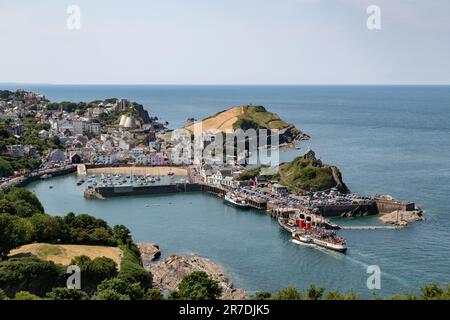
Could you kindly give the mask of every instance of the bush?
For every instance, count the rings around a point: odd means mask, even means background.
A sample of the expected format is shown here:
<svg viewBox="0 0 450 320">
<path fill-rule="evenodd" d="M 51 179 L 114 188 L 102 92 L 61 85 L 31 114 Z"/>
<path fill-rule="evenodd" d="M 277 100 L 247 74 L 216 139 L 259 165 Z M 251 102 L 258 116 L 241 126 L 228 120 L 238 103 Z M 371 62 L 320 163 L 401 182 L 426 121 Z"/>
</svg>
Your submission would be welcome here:
<svg viewBox="0 0 450 320">
<path fill-rule="evenodd" d="M 12 215 L 16 215 L 17 212 L 15 206 L 14 208 L 14 204 L 10 201 L 6 199 L 1 199 L 0 202 L 0 213 L 6 213 Z"/>
<path fill-rule="evenodd" d="M 41 298 L 36 295 L 30 293 L 30 292 L 25 291 L 21 291 L 16 293 L 14 299 L 17 300 L 41 300 Z"/>
<path fill-rule="evenodd" d="M 273 300 L 301 300 L 304 298 L 302 294 L 295 288 L 291 287 L 289 287 L 279 291 L 279 292 L 272 297 Z"/>
<path fill-rule="evenodd" d="M 135 244 L 130 245 L 119 245 L 120 248 L 123 252 L 120 269 L 119 278 L 132 283 L 139 283 L 141 287 L 145 290 L 151 287 L 152 281 L 152 277 L 151 273 L 146 271 L 142 265 L 139 249 L 137 248 Z"/>
<path fill-rule="evenodd" d="M 162 290 L 156 289 L 150 289 L 146 292 L 145 296 L 145 300 L 164 300 L 164 297 L 161 291 Z"/>
<path fill-rule="evenodd" d="M 39 211 L 34 207 L 30 204 L 24 200 L 18 200 L 13 203 L 14 207 L 15 207 L 16 215 L 22 217 L 30 217 L 36 214 L 40 214 L 41 212 Z"/>
<path fill-rule="evenodd" d="M 121 294 L 113 290 L 109 289 L 108 290 L 104 290 L 100 292 L 97 292 L 92 298 L 92 300 L 131 300 L 129 296 Z"/>
<path fill-rule="evenodd" d="M 33 231 L 32 240 L 38 242 L 42 242 L 53 243 L 58 242 L 62 240 L 67 240 L 69 232 L 67 228 L 59 217 L 53 217 L 46 214 L 36 214 L 29 218 L 29 220 L 33 227 Z"/>
<path fill-rule="evenodd" d="M 12 167 L 9 162 L 4 159 L 5 158 L 0 157 L 0 177 L 7 177 L 11 176 L 14 172 Z"/>
<path fill-rule="evenodd" d="M 251 296 L 251 299 L 254 300 L 267 300 L 271 298 L 272 296 L 273 295 L 269 292 L 256 292 L 255 295 Z"/>
<path fill-rule="evenodd" d="M 33 207 L 38 211 L 42 213 L 44 212 L 44 209 L 42 205 L 36 195 L 29 191 L 23 188 L 13 188 L 6 194 L 6 198 L 11 201 L 15 202 L 19 200 L 23 200 L 24 201 Z"/>
<path fill-rule="evenodd" d="M 109 293 L 113 291 L 120 295 L 125 296 L 132 300 L 142 300 L 144 297 L 144 290 L 140 287 L 139 283 L 131 283 L 122 279 L 118 278 L 113 279 L 105 280 L 97 287 L 97 291 L 96 295 L 101 295 L 101 293 L 105 291 Z"/>
<path fill-rule="evenodd" d="M 83 277 L 82 285 L 82 289 L 87 292 L 92 293 L 94 292 L 98 285 L 98 284 L 107 279 L 114 277 L 117 273 L 116 267 L 117 267 L 115 262 L 109 258 L 103 257 L 97 257 L 92 260 L 86 255 L 76 257 L 71 261 L 71 265 L 77 265 L 80 269 L 80 271 Z"/>
<path fill-rule="evenodd" d="M 171 296 L 178 299 L 187 300 L 211 300 L 216 299 L 222 294 L 222 290 L 217 281 L 209 277 L 207 273 L 202 271 L 195 271 L 183 278 L 178 287 L 179 289 L 177 293 Z"/>
<path fill-rule="evenodd" d="M 32 225 L 27 219 L 14 216 L 5 213 L 0 215 L 0 260 L 5 259 L 11 250 L 24 244 L 27 243 L 31 240 L 32 230 Z"/>
<path fill-rule="evenodd" d="M 50 261 L 44 261 L 34 257 L 26 257 L 24 258 L 11 258 L 0 263 L 0 287 L 4 289 L 8 296 L 13 296 L 18 292 L 23 291 L 27 291 L 37 295 L 42 296 L 53 288 L 63 286 L 65 283 L 65 270 L 61 265 L 57 265 Z"/>
<path fill-rule="evenodd" d="M 71 289 L 67 288 L 53 288 L 51 292 L 47 293 L 45 297 L 50 300 L 89 300 L 89 297 L 84 291 Z"/>
</svg>

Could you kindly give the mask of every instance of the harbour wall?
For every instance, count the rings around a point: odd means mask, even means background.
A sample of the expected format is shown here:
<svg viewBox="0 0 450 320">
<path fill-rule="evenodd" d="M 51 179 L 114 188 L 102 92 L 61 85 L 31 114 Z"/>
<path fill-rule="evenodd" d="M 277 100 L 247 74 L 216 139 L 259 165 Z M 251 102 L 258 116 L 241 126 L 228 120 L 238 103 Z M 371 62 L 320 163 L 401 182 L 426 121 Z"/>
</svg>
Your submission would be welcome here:
<svg viewBox="0 0 450 320">
<path fill-rule="evenodd" d="M 379 213 L 383 214 L 384 213 L 390 213 L 396 211 L 411 211 L 415 210 L 415 203 L 413 202 L 399 201 L 399 200 L 383 198 L 384 197 L 375 197 L 375 200 L 378 212 Z"/>
<path fill-rule="evenodd" d="M 186 183 L 188 184 L 158 185 L 160 186 L 139 186 L 135 187 L 131 186 L 101 187 L 95 189 L 98 194 L 105 198 L 136 195 L 151 195 L 169 193 L 194 192 L 203 191 L 202 185 L 198 184 L 192 184 Z"/>
<path fill-rule="evenodd" d="M 378 210 L 375 202 L 369 202 L 371 203 L 359 204 L 350 204 L 340 205 L 336 204 L 332 205 L 320 205 L 316 207 L 320 210 L 320 214 L 326 217 L 341 216 L 351 216 L 370 215 L 374 215 L 378 214 Z"/>
</svg>

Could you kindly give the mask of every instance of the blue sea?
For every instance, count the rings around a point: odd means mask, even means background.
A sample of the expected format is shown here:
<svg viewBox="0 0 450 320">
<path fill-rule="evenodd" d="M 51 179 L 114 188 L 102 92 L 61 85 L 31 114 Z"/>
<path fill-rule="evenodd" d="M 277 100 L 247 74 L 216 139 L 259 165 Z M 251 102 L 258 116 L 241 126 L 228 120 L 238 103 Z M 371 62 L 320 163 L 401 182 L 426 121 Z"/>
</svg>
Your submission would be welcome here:
<svg viewBox="0 0 450 320">
<path fill-rule="evenodd" d="M 194 253 L 207 257 L 221 264 L 237 287 L 243 287 L 250 293 L 261 290 L 274 292 L 283 287 L 294 286 L 303 289 L 312 283 L 331 289 L 354 290 L 367 299 L 375 293 L 387 296 L 397 293 L 417 292 L 422 284 L 436 282 L 447 284 L 450 278 L 450 86 L 132 86 L 0 85 L 0 90 L 21 88 L 44 94 L 52 101 L 88 101 L 113 97 L 130 99 L 142 103 L 150 113 L 168 121 L 173 128 L 183 125 L 188 117 L 202 118 L 232 106 L 247 104 L 263 105 L 312 136 L 311 140 L 302 144 L 303 149 L 310 148 L 326 163 L 337 165 L 341 170 L 345 182 L 353 192 L 361 194 L 389 194 L 397 198 L 414 201 L 425 210 L 426 221 L 413 224 L 402 230 L 346 230 L 340 232 L 348 241 L 349 251 L 345 256 L 298 245 L 289 241 L 289 236 L 279 229 L 278 225 L 265 214 L 254 211 L 243 212 L 223 205 L 218 199 L 204 194 L 123 198 L 97 202 L 83 199 L 81 189 L 75 186 L 76 176 L 68 176 L 33 184 L 28 187 L 38 193 L 48 213 L 86 212 L 102 218 L 113 224 L 122 223 L 130 227 L 136 241 L 159 243 L 165 255 L 173 253 L 187 254 Z M 370 291 L 366 286 L 368 265 L 378 265 L 382 272 L 381 290 Z M 353 224 L 378 224 L 376 217 L 347 219 L 339 222 Z M 283 152 L 281 159 L 286 162 L 304 151 Z M 47 188 L 50 183 L 54 185 L 54 189 Z"/>
</svg>

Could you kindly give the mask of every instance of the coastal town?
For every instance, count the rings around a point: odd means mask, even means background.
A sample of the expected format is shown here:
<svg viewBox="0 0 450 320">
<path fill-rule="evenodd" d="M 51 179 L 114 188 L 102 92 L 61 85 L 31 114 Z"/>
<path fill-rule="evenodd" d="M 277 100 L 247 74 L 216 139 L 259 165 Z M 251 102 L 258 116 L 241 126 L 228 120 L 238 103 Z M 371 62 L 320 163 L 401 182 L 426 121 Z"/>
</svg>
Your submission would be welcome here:
<svg viewBox="0 0 450 320">
<path fill-rule="evenodd" d="M 203 161 L 185 164 L 179 164 L 179 155 L 167 124 L 152 116 L 138 103 L 116 98 L 86 103 L 52 102 L 39 94 L 18 90 L 14 92 L 2 91 L 0 97 L 0 133 L 2 140 L 0 147 L 0 188 L 6 191 L 16 186 L 24 186 L 30 181 L 76 172 L 81 176 L 78 185 L 86 185 L 85 194 L 86 198 L 103 199 L 113 196 L 198 191 L 209 192 L 223 199 L 225 203 L 243 209 L 251 208 L 266 211 L 279 222 L 280 226 L 292 234 L 293 239 L 308 243 L 314 242 L 320 246 L 342 252 L 346 251 L 345 242 L 334 232 L 342 227 L 329 221 L 328 217 L 345 216 L 381 215 L 385 222 L 398 226 L 406 226 L 410 221 L 422 220 L 422 212 L 414 203 L 400 201 L 384 196 L 359 196 L 349 192 L 335 167 L 327 166 L 317 159 L 314 152 L 310 150 L 292 162 L 300 168 L 308 166 L 309 171 L 303 183 L 313 181 L 317 175 L 327 172 L 331 180 L 326 185 L 308 190 L 300 189 L 289 183 L 289 176 L 282 174 L 283 166 L 293 164 L 281 164 L 276 172 L 281 172 L 278 176 L 266 168 L 250 168 L 240 164 L 232 157 L 221 163 L 207 163 Z M 291 125 L 283 123 L 277 116 L 269 114 L 273 121 L 289 130 L 288 143 L 309 137 Z M 267 113 L 265 109 L 250 107 L 252 111 Z M 188 119 L 187 125 L 192 125 L 193 119 Z M 236 109 L 239 115 L 244 109 Z"/>
</svg>

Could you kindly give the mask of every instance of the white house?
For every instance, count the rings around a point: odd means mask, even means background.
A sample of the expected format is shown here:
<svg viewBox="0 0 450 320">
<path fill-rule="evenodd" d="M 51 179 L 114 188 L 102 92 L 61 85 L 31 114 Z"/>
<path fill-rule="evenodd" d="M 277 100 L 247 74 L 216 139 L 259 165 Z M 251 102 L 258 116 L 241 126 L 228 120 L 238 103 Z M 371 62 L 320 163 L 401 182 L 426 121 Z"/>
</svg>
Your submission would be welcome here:
<svg viewBox="0 0 450 320">
<path fill-rule="evenodd" d="M 130 150 L 129 155 L 132 157 L 136 158 L 140 156 L 143 156 L 145 152 L 144 147 L 140 146 L 138 146 Z"/>
<path fill-rule="evenodd" d="M 96 154 L 96 163 L 101 164 L 113 164 L 116 160 L 115 154 L 110 152 L 100 152 Z"/>
<path fill-rule="evenodd" d="M 206 182 L 210 184 L 223 185 L 232 186 L 234 183 L 232 172 L 230 169 L 219 169 L 221 170 L 217 170 L 211 175 L 206 177 Z"/>
</svg>

